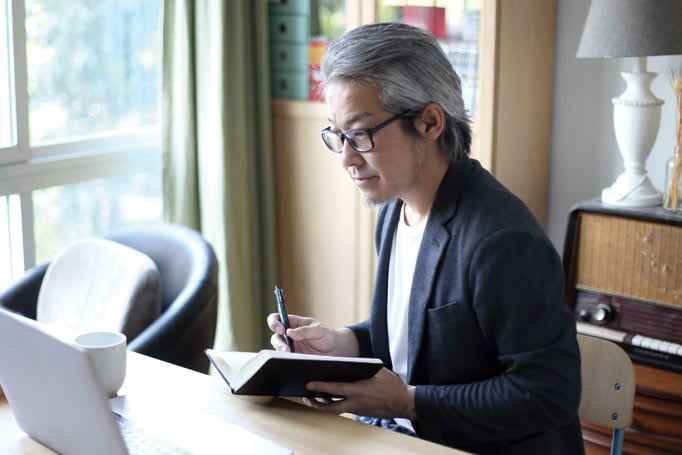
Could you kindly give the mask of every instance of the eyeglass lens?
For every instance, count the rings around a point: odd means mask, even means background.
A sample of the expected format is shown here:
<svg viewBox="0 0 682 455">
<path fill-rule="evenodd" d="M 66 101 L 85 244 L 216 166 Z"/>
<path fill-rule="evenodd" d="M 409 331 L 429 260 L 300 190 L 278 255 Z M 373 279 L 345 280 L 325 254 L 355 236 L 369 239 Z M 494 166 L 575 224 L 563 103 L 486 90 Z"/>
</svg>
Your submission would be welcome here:
<svg viewBox="0 0 682 455">
<path fill-rule="evenodd" d="M 371 150 L 373 147 L 373 142 L 369 131 L 363 130 L 351 130 L 345 133 L 336 133 L 329 130 L 322 131 L 323 140 L 330 149 L 335 152 L 341 152 L 345 141 L 355 150 L 359 152 L 365 152 Z"/>
</svg>

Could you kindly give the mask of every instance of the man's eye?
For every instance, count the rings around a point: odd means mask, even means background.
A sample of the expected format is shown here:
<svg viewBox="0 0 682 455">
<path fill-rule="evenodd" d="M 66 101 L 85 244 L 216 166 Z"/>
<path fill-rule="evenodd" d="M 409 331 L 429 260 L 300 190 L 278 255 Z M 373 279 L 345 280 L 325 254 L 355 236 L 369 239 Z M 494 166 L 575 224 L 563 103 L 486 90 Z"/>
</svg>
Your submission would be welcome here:
<svg viewBox="0 0 682 455">
<path fill-rule="evenodd" d="M 367 133 L 364 131 L 348 131 L 350 132 L 346 133 L 346 137 L 347 137 L 354 140 L 361 140 L 367 137 Z"/>
</svg>

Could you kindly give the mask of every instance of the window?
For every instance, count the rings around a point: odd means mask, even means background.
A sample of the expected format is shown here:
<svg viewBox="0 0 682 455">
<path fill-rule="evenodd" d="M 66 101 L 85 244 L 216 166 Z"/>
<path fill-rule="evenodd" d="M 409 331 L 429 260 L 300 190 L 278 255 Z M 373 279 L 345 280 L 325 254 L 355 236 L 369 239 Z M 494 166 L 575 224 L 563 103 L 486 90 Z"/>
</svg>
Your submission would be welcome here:
<svg viewBox="0 0 682 455">
<path fill-rule="evenodd" d="M 161 0 L 140 0 L 132 2 L 116 0 L 69 0 L 0 0 L 0 167 L 0 288 L 18 278 L 26 268 L 49 259 L 68 242 L 87 236 L 100 235 L 131 225 L 159 221 L 162 217 L 159 113 L 160 95 Z"/>
</svg>

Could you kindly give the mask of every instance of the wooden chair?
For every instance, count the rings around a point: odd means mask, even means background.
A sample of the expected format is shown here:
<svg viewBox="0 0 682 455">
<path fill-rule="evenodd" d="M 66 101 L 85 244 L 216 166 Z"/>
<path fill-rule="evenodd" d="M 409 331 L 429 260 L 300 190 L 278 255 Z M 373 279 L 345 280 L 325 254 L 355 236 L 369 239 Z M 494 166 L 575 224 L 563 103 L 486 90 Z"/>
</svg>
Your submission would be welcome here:
<svg viewBox="0 0 682 455">
<path fill-rule="evenodd" d="M 582 387 L 582 395 L 579 410 L 579 419 L 613 429 L 610 455 L 618 455 L 622 453 L 625 429 L 631 424 L 635 391 L 635 373 L 630 357 L 621 347 L 611 341 L 586 335 L 578 334 L 578 340 L 582 361 L 581 367 Z"/>
</svg>

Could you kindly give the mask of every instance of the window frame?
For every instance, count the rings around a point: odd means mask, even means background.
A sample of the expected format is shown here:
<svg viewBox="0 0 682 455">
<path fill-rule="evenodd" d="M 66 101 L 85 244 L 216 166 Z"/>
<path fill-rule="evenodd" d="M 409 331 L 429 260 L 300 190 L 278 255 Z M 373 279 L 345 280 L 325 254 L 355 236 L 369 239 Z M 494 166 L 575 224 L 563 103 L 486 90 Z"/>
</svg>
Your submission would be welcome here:
<svg viewBox="0 0 682 455">
<path fill-rule="evenodd" d="M 9 95 L 10 127 L 14 144 L 7 147 L 0 148 L 0 165 L 30 159 L 30 153 L 28 135 L 28 96 L 27 85 L 28 77 L 27 72 L 26 53 L 25 10 L 25 0 L 5 0 L 8 23 L 7 28 L 8 48 L 9 54 L 7 63 L 10 67 Z"/>
<path fill-rule="evenodd" d="M 4 0 L 8 14 L 9 64 L 13 68 L 10 72 L 10 107 L 14 146 L 0 147 L 0 196 L 18 195 L 20 199 L 21 215 L 21 232 L 23 251 L 23 270 L 12 270 L 13 280 L 35 264 L 35 243 L 32 192 L 49 187 L 77 183 L 99 178 L 110 178 L 138 173 L 149 169 L 150 163 L 159 158 L 161 146 L 160 118 L 154 126 L 140 127 L 85 136 L 68 138 L 31 145 L 29 141 L 29 111 L 25 19 L 25 0 Z"/>
</svg>

